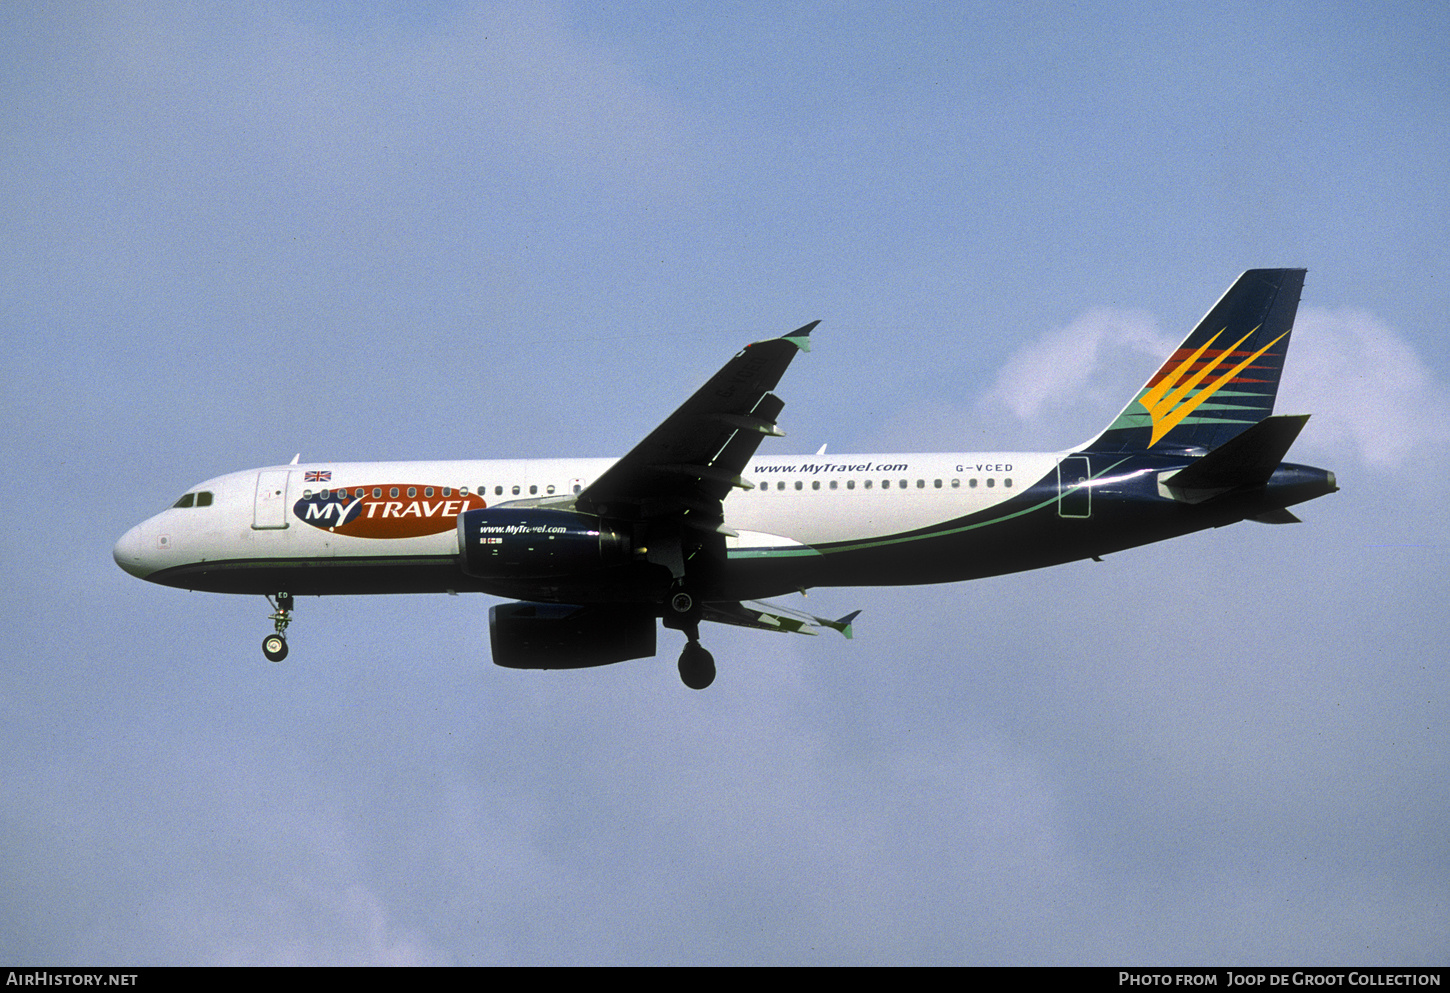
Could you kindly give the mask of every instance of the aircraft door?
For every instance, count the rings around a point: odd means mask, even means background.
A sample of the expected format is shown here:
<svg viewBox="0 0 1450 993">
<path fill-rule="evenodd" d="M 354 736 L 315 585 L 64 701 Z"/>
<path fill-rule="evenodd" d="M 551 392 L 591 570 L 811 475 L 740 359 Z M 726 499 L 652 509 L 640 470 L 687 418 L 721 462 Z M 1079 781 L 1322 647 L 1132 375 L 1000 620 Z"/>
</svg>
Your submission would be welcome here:
<svg viewBox="0 0 1450 993">
<path fill-rule="evenodd" d="M 286 517 L 289 470 L 263 470 L 258 473 L 254 507 L 254 529 L 283 529 L 288 526 Z"/>
<path fill-rule="evenodd" d="M 1065 518 L 1089 518 L 1091 511 L 1091 489 L 1088 484 L 1091 478 L 1089 458 L 1085 456 L 1072 456 L 1062 459 L 1058 466 L 1058 482 L 1059 486 L 1058 507 L 1059 516 Z"/>
</svg>

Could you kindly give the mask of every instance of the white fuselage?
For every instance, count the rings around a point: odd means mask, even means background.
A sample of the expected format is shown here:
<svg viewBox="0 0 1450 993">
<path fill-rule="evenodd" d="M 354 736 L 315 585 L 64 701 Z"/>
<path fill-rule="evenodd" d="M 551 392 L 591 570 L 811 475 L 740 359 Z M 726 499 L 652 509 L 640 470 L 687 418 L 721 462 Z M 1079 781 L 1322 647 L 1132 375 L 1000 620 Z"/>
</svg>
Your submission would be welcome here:
<svg viewBox="0 0 1450 993">
<path fill-rule="evenodd" d="M 393 558 L 413 560 L 457 556 L 456 518 L 463 510 L 522 501 L 568 501 L 616 461 L 596 458 L 409 462 L 316 463 L 247 470 L 217 477 L 192 487 L 190 506 L 174 506 L 128 531 L 115 546 L 116 562 L 141 579 L 178 567 L 210 562 Z M 752 458 L 742 476 L 753 488 L 735 489 L 723 504 L 728 546 L 731 551 L 874 538 L 918 529 L 985 510 L 1014 496 L 1053 470 L 1058 453 L 970 453 L 773 456 Z"/>
</svg>

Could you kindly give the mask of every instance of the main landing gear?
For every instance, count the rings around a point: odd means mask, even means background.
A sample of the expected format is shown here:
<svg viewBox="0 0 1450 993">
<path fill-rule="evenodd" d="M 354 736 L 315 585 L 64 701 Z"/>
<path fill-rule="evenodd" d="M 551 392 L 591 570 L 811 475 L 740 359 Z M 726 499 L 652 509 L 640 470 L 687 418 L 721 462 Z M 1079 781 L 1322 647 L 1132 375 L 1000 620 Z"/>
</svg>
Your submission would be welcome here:
<svg viewBox="0 0 1450 993">
<path fill-rule="evenodd" d="M 294 600 L 290 593 L 282 592 L 276 595 L 275 600 L 272 596 L 267 597 L 275 612 L 269 618 L 274 621 L 275 633 L 264 638 L 262 648 L 264 656 L 271 662 L 279 662 L 286 658 L 288 651 L 285 632 L 292 619 L 291 616 Z"/>
<path fill-rule="evenodd" d="M 707 688 L 714 681 L 716 669 L 713 657 L 710 652 L 703 647 L 697 638 L 688 642 L 681 654 L 678 663 L 678 670 L 683 683 L 691 689 L 700 690 Z"/>
<path fill-rule="evenodd" d="M 678 670 L 683 683 L 691 689 L 704 690 L 715 680 L 716 669 L 713 657 L 700 643 L 698 629 L 701 610 L 699 605 L 688 592 L 678 591 L 671 595 L 669 603 L 671 613 L 665 619 L 665 626 L 680 629 L 686 634 L 688 641 L 679 658 Z"/>
</svg>

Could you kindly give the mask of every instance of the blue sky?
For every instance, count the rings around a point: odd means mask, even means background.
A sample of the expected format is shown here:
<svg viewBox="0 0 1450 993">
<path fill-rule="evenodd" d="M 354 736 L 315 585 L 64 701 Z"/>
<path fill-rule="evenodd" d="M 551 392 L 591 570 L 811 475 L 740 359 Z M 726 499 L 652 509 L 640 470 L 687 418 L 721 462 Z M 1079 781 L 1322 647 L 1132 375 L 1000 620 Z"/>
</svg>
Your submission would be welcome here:
<svg viewBox="0 0 1450 993">
<path fill-rule="evenodd" d="M 8 489 L 0 565 L 11 593 L 0 682 L 0 960 L 63 963 L 1442 963 L 1449 943 L 1444 554 L 1448 518 L 1432 466 L 1447 440 L 1446 76 L 1450 15 L 1423 6 L 1308 3 L 1102 4 L 260 4 L 245 8 L 99 2 L 0 14 L 3 331 Z M 949 587 L 815 590 L 802 605 L 824 615 L 864 608 L 854 642 L 711 631 L 721 676 L 706 694 L 679 686 L 668 635 L 657 659 L 573 674 L 505 672 L 488 662 L 484 597 L 302 600 L 284 666 L 260 660 L 265 603 L 138 584 L 110 561 L 114 539 L 204 477 L 286 461 L 622 454 L 745 342 L 820 319 L 815 348 L 786 374 L 783 452 L 1065 448 L 1101 427 L 1242 269 L 1276 264 L 1310 267 L 1278 410 L 1314 414 L 1292 457 L 1334 469 L 1344 490 L 1304 508 L 1298 527 L 1239 526 L 1059 569 Z"/>
</svg>

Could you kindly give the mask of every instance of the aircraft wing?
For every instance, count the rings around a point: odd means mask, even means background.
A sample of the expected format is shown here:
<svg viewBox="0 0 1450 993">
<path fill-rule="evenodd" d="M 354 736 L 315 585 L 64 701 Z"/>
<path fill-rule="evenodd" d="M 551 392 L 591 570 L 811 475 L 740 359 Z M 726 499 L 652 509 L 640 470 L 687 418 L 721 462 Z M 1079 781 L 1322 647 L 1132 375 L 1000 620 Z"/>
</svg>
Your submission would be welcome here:
<svg viewBox="0 0 1450 993">
<path fill-rule="evenodd" d="M 712 602 L 703 606 L 702 619 L 722 623 L 763 630 L 811 635 L 817 634 L 817 628 L 823 627 L 838 631 L 848 639 L 853 638 L 852 623 L 860 611 L 855 611 L 836 620 L 821 617 L 762 601 Z"/>
<path fill-rule="evenodd" d="M 581 510 L 617 518 L 662 522 L 702 531 L 724 533 L 722 502 L 733 486 L 751 488 L 740 476 L 764 436 L 782 436 L 775 421 L 784 404 L 772 391 L 797 352 L 809 348 L 809 334 L 819 322 L 813 322 L 788 335 L 747 345 L 656 429 L 578 495 L 575 505 Z"/>
</svg>

